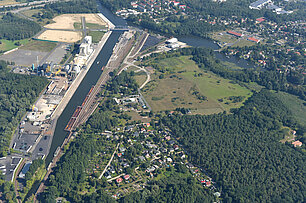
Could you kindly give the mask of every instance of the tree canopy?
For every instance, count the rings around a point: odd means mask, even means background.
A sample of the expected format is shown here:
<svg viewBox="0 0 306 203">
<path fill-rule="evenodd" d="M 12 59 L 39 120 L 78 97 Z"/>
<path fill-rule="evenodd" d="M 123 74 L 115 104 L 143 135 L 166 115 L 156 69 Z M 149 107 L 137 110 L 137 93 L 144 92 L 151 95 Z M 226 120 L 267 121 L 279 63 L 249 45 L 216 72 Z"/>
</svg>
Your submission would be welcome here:
<svg viewBox="0 0 306 203">
<path fill-rule="evenodd" d="M 170 128 L 175 136 L 185 148 L 188 152 L 190 161 L 201 167 L 209 173 L 221 188 L 225 202 L 303 202 L 305 199 L 305 179 L 304 175 L 305 167 L 305 155 L 303 151 L 295 148 L 289 144 L 283 144 L 279 141 L 285 136 L 281 132 L 282 126 L 289 126 L 293 127 L 296 125 L 289 112 L 281 102 L 267 90 L 256 93 L 247 101 L 243 107 L 228 115 L 223 113 L 207 116 L 194 115 L 196 116 L 179 116 L 165 117 L 162 122 Z"/>
</svg>

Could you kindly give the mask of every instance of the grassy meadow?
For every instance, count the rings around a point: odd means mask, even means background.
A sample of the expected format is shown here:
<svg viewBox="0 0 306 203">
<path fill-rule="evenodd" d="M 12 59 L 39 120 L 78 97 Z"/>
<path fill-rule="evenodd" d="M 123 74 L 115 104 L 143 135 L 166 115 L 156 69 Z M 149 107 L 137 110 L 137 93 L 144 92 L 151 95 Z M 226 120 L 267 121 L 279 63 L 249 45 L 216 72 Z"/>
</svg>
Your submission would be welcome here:
<svg viewBox="0 0 306 203">
<path fill-rule="evenodd" d="M 251 95 L 251 91 L 245 87 L 236 84 L 229 80 L 220 77 L 210 72 L 205 72 L 199 68 L 190 58 L 189 56 L 182 56 L 178 57 L 168 58 L 157 61 L 160 66 L 165 67 L 169 72 L 161 77 L 159 72 L 152 76 L 152 80 L 142 91 L 147 101 L 154 111 L 172 110 L 178 108 L 189 108 L 192 113 L 207 114 L 217 113 L 230 110 L 232 108 L 239 108 L 246 99 Z"/>
</svg>

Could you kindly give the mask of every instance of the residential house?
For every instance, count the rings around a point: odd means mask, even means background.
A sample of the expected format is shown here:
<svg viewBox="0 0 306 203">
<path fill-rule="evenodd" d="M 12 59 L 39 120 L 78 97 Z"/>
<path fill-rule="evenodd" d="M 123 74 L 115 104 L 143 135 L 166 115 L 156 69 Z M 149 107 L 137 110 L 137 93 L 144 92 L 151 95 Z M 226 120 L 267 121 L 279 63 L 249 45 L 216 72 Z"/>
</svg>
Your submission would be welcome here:
<svg viewBox="0 0 306 203">
<path fill-rule="evenodd" d="M 295 146 L 293 147 L 298 147 L 296 146 L 301 147 L 302 146 L 302 142 L 298 140 L 291 143 Z"/>
</svg>

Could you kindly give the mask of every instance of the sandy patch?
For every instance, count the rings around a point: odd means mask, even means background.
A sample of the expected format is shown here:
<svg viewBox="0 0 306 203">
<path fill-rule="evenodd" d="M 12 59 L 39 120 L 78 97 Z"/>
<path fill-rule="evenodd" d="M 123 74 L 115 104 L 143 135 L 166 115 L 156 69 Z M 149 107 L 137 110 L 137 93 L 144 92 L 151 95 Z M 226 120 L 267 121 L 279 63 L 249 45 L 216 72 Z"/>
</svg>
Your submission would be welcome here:
<svg viewBox="0 0 306 203">
<path fill-rule="evenodd" d="M 96 14 L 64 14 L 62 15 L 57 16 L 52 20 L 56 23 L 49 24 L 45 26 L 46 28 L 57 29 L 74 29 L 74 23 L 81 23 L 81 18 L 84 17 L 85 17 L 86 24 L 87 23 L 91 23 L 101 25 L 106 25 L 106 23 Z"/>
<path fill-rule="evenodd" d="M 64 42 L 71 43 L 77 42 L 77 41 L 82 39 L 82 34 L 81 32 L 69 31 L 51 30 L 45 30 L 38 38 L 38 39 L 54 41 Z"/>
</svg>

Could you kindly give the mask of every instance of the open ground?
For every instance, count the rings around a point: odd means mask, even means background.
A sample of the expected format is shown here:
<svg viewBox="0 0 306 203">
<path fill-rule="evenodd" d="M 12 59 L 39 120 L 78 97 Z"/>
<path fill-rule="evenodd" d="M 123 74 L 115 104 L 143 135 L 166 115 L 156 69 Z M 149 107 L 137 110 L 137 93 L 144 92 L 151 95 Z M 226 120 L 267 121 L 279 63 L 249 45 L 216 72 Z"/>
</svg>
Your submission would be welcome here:
<svg viewBox="0 0 306 203">
<path fill-rule="evenodd" d="M 75 23 L 80 23 L 81 25 L 81 18 L 84 17 L 85 17 L 86 24 L 87 23 L 92 26 L 92 24 L 96 24 L 99 25 L 104 26 L 107 24 L 96 14 L 65 14 L 57 16 L 52 20 L 56 23 L 52 23 L 45 26 L 46 28 L 55 29 L 75 29 Z"/>
<path fill-rule="evenodd" d="M 183 56 L 177 57 L 163 59 L 157 62 L 162 66 L 172 71 L 171 74 L 165 75 L 163 79 L 160 79 L 159 74 L 153 76 L 153 80 L 143 89 L 143 94 L 154 111 L 173 110 L 177 108 L 186 108 L 190 109 L 192 113 L 207 114 L 217 113 L 219 112 L 228 111 L 232 108 L 239 108 L 242 104 L 251 94 L 250 90 L 237 84 L 235 84 L 231 81 L 220 77 L 210 72 L 205 72 L 199 68 L 190 58 L 189 56 Z M 203 96 L 207 98 L 203 101 Z"/>
<path fill-rule="evenodd" d="M 18 2 L 14 0 L 0 0 L 0 6 L 10 5 L 15 4 L 19 3 Z"/>
<path fill-rule="evenodd" d="M 55 17 L 52 21 L 55 23 L 48 24 L 44 26 L 46 30 L 40 34 L 37 38 L 42 40 L 62 42 L 70 43 L 74 43 L 82 39 L 83 35 L 80 31 L 82 28 L 82 18 L 85 17 L 85 25 L 87 29 L 94 29 L 98 30 L 103 29 L 108 25 L 96 14 L 64 14 Z M 93 37 L 93 42 L 98 43 L 101 39 L 105 32 L 95 31 L 89 31 L 89 35 Z"/>
<path fill-rule="evenodd" d="M 45 30 L 38 38 L 38 39 L 57 42 L 62 42 L 73 43 L 78 41 L 82 39 L 82 33 L 80 32 L 70 31 L 52 30 Z"/>
</svg>

